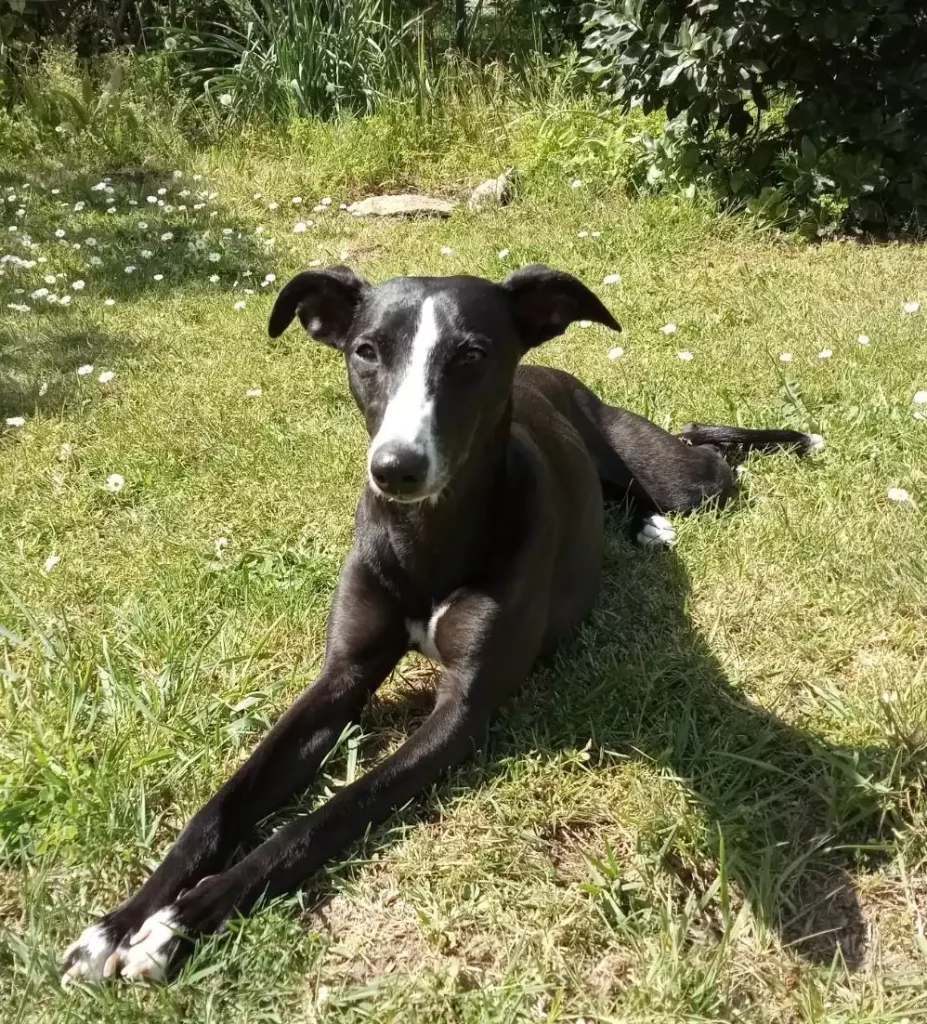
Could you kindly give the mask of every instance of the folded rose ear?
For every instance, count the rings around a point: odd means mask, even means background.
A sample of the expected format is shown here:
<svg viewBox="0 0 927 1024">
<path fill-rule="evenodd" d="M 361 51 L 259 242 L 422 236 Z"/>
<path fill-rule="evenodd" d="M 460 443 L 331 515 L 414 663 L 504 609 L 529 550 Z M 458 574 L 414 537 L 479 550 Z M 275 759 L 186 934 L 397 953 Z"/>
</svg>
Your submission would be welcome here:
<svg viewBox="0 0 927 1024">
<path fill-rule="evenodd" d="M 268 330 L 270 337 L 275 338 L 282 334 L 296 315 L 310 337 L 336 348 L 343 346 L 361 298 L 372 286 L 347 266 L 334 266 L 328 268 L 301 272 L 289 281 L 279 293 L 270 316 Z"/>
<path fill-rule="evenodd" d="M 604 325 L 616 331 L 621 331 L 620 325 L 594 293 L 572 275 L 538 264 L 519 269 L 508 276 L 501 284 L 511 297 L 516 324 L 527 349 L 562 334 L 571 323 L 580 320 L 590 320 Z"/>
</svg>

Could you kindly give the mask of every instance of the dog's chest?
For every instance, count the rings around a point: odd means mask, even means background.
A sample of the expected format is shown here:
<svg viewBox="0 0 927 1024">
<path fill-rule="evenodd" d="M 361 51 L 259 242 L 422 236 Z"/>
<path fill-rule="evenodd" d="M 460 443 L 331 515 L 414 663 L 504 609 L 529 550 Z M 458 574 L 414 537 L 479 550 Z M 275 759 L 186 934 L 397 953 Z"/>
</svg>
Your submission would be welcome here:
<svg viewBox="0 0 927 1024">
<path fill-rule="evenodd" d="M 408 633 L 410 646 L 426 657 L 438 664 L 442 664 L 442 660 L 436 637 L 437 629 L 439 622 L 450 606 L 446 603 L 438 606 L 427 621 L 406 619 L 406 626 Z"/>
</svg>

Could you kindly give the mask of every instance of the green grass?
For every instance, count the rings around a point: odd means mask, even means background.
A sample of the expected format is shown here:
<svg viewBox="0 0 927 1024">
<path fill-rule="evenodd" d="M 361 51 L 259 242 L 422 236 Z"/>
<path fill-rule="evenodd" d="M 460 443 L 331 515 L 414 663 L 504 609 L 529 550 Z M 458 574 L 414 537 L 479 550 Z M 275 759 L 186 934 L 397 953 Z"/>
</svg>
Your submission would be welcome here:
<svg viewBox="0 0 927 1024">
<path fill-rule="evenodd" d="M 104 145 L 52 140 L 1 167 L 0 252 L 48 260 L 28 270 L 5 262 L 0 280 L 0 419 L 24 416 L 24 426 L 0 427 L 0 852 L 0 979 L 5 1021 L 457 1021 L 880 1021 L 927 1018 L 927 800 L 924 795 L 927 421 L 914 418 L 913 394 L 927 387 L 927 265 L 918 246 L 797 245 L 673 199 L 631 201 L 595 170 L 595 152 L 620 153 L 622 126 L 595 150 L 563 109 L 551 117 L 484 107 L 461 114 L 458 132 L 389 115 L 195 151 L 179 139 L 114 160 Z M 623 336 L 577 327 L 535 356 L 576 373 L 605 397 L 672 427 L 690 418 L 821 430 L 829 448 L 811 461 L 761 457 L 748 462 L 743 498 L 728 511 L 680 521 L 677 550 L 659 554 L 630 546 L 617 513 L 610 520 L 603 597 L 587 626 L 530 682 L 494 725 L 487 750 L 294 895 L 204 944 L 171 987 L 58 990 L 54 958 L 93 917 L 124 897 L 159 860 L 180 827 L 319 668 L 326 612 L 363 477 L 364 436 L 337 356 L 292 331 L 270 343 L 264 328 L 276 288 L 312 260 L 349 262 L 367 276 L 464 272 L 495 277 L 535 259 L 570 271 L 596 288 L 626 327 Z M 499 212 L 435 222 L 366 224 L 337 210 L 379 181 L 455 190 L 513 160 L 529 170 L 517 203 Z M 397 672 L 300 807 L 313 805 L 400 742 L 428 710 L 431 668 L 412 659 Z M 146 202 L 160 187 L 175 208 L 182 188 L 217 193 L 199 210 L 164 210 Z M 60 293 L 85 280 L 66 309 L 28 296 L 41 286 Z M 104 213 L 107 194 L 89 188 L 110 173 L 117 214 Z M 890 486 L 905 487 L 913 501 L 890 502 Z M 104 485 L 115 472 L 126 480 L 119 494 Z M 310 210 L 327 193 L 335 202 L 322 214 Z"/>
</svg>

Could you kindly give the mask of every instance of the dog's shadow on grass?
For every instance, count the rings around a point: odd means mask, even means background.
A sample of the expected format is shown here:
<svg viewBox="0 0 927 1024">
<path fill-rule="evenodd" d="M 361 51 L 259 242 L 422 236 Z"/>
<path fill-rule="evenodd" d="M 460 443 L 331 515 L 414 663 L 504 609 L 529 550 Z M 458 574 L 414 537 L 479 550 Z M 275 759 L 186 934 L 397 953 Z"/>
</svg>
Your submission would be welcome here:
<svg viewBox="0 0 927 1024">
<path fill-rule="evenodd" d="M 839 749 L 757 705 L 730 684 L 707 639 L 695 629 L 686 612 L 691 584 L 681 559 L 670 550 L 642 550 L 626 538 L 626 527 L 610 516 L 602 589 L 595 612 L 576 638 L 563 644 L 552 663 L 534 673 L 494 726 L 484 764 L 467 772 L 478 777 L 497 771 L 498 762 L 528 749 L 555 757 L 565 749 L 592 748 L 649 760 L 692 795 L 695 831 L 677 844 L 673 838 L 679 823 L 668 823 L 661 836 L 648 836 L 661 855 L 660 868 L 699 897 L 712 882 L 722 851 L 728 880 L 750 905 L 754 916 L 806 960 L 829 964 L 838 953 L 849 969 L 861 965 L 866 949 L 866 924 L 850 869 L 867 867 L 886 852 L 894 820 L 887 778 L 898 775 L 901 758 L 889 749 Z M 373 711 L 371 732 L 384 725 L 411 728 L 429 709 L 414 695 L 409 702 Z M 606 851 L 589 849 L 597 857 Z"/>
</svg>

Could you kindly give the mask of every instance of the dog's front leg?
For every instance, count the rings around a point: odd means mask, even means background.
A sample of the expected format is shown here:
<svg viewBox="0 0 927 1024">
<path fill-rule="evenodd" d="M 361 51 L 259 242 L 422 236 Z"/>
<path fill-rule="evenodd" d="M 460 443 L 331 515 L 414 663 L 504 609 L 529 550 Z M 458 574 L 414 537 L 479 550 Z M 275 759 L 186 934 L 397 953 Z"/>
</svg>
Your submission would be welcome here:
<svg viewBox="0 0 927 1024">
<path fill-rule="evenodd" d="M 348 723 L 357 715 L 368 697 L 390 672 L 406 648 L 407 635 L 401 616 L 360 565 L 349 559 L 345 565 L 329 619 L 325 660 L 320 676 L 283 715 L 245 763 L 191 819 L 159 867 L 133 896 L 88 928 L 66 951 L 61 965 L 63 982 L 98 979 L 118 972 L 132 950 L 132 941 L 144 923 L 156 919 L 184 890 L 195 886 L 212 873 L 221 871 L 239 843 L 248 836 L 252 827 L 308 784 Z"/>
<path fill-rule="evenodd" d="M 331 857 L 437 780 L 446 769 L 466 757 L 484 734 L 492 713 L 506 694 L 522 681 L 537 653 L 539 637 L 523 626 L 518 630 L 510 620 L 505 626 L 494 616 L 495 604 L 487 599 L 467 597 L 463 616 L 456 605 L 442 618 L 437 644 L 446 665 L 432 713 L 399 749 L 314 812 L 289 824 L 231 868 L 202 882 L 148 921 L 120 967 L 125 977 L 161 977 L 182 940 L 214 932 L 234 913 L 247 913 L 257 901 L 291 891 Z M 458 650 L 460 654 L 447 659 L 445 653 Z"/>
</svg>

